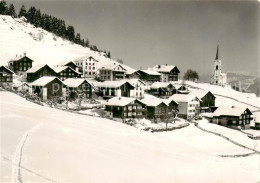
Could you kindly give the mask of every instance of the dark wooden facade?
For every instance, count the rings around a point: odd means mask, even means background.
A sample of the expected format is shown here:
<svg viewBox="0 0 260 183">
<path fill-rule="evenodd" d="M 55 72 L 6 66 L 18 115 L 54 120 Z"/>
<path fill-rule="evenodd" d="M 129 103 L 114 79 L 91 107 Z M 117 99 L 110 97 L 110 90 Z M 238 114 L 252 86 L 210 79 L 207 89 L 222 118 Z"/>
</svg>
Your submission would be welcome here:
<svg viewBox="0 0 260 183">
<path fill-rule="evenodd" d="M 164 103 L 163 102 L 157 106 L 147 106 L 147 117 L 151 119 L 157 119 L 155 118 L 165 119 L 168 109 L 168 106 Z"/>
<path fill-rule="evenodd" d="M 206 95 L 201 98 L 199 99 L 201 99 L 200 106 L 201 107 L 214 107 L 215 105 L 215 99 L 216 97 L 209 91 Z"/>
<path fill-rule="evenodd" d="M 46 65 L 42 67 L 38 70 L 34 72 L 27 72 L 27 82 L 32 82 L 40 78 L 40 77 L 47 76 L 55 76 L 57 75 L 55 71 L 47 65 Z"/>
<path fill-rule="evenodd" d="M 72 69 L 76 71 L 78 67 L 74 62 L 71 61 L 69 62 L 68 63 L 63 66 L 66 66 L 73 68 Z"/>
<path fill-rule="evenodd" d="M 130 84 L 127 82 L 118 87 L 109 86 L 105 87 L 99 87 L 98 90 L 98 95 L 103 97 L 106 98 L 110 98 L 115 96 L 130 97 L 130 91 L 135 88 Z M 117 93 L 119 92 L 120 94 Z"/>
<path fill-rule="evenodd" d="M 180 73 L 179 69 L 176 67 L 174 67 L 171 71 L 167 73 L 168 75 L 168 81 L 178 81 L 179 77 L 179 73 Z"/>
<path fill-rule="evenodd" d="M 58 71 L 56 76 L 62 80 L 64 80 L 68 78 L 81 78 L 81 74 L 80 74 L 74 70 L 70 67 L 67 67 L 67 68 L 59 72 Z"/>
<path fill-rule="evenodd" d="M 167 87 L 163 87 L 153 88 L 150 89 L 149 93 L 155 96 L 160 97 L 167 97 L 172 96 L 172 93 L 173 95 L 176 91 L 173 85 L 171 84 L 170 83 Z"/>
<path fill-rule="evenodd" d="M 245 129 L 249 129 L 250 127 L 250 122 L 253 118 L 252 119 L 252 114 L 250 110 L 248 109 L 246 109 L 244 113 L 239 116 L 223 115 L 217 116 L 213 116 L 213 123 L 219 124 L 219 125 L 228 127 L 233 128 L 239 129 L 240 128 Z"/>
<path fill-rule="evenodd" d="M 178 110 L 178 105 L 180 104 L 176 103 L 173 99 L 168 105 L 168 111 L 173 111 L 177 112 Z"/>
<path fill-rule="evenodd" d="M 77 93 L 84 93 L 86 98 L 92 98 L 92 85 L 91 85 L 85 80 L 84 82 L 77 87 L 67 87 L 67 89 L 69 92 L 69 97 L 72 101 L 73 100 L 77 98 Z"/>
<path fill-rule="evenodd" d="M 111 106 L 107 105 L 105 108 L 106 111 L 111 112 L 113 113 L 113 117 L 122 118 L 122 119 L 131 118 L 146 118 L 147 116 L 147 110 L 146 105 L 137 100 L 136 100 L 132 103 L 130 103 L 124 106 Z"/>
<path fill-rule="evenodd" d="M 32 68 L 32 64 L 33 60 L 26 56 L 22 56 L 24 57 L 21 57 L 16 60 L 12 60 L 8 62 L 8 67 L 13 71 L 16 73 L 22 72 L 26 72 L 28 69 Z"/>
<path fill-rule="evenodd" d="M 63 87 L 65 87 L 61 81 L 59 79 L 55 78 L 54 80 L 50 82 L 45 85 L 41 86 L 38 86 L 32 85 L 32 92 L 37 94 L 40 98 L 43 98 L 43 88 L 47 88 L 47 99 L 50 99 L 52 97 L 62 97 L 63 95 L 62 91 Z"/>
<path fill-rule="evenodd" d="M 3 66 L 1 66 L 0 69 L 0 83 L 2 84 L 7 83 L 5 84 L 9 84 L 13 82 L 13 73 L 14 75 L 13 71 L 12 71 L 7 68 Z"/>
<path fill-rule="evenodd" d="M 160 81 L 160 77 L 162 76 L 158 75 L 151 75 L 147 73 L 140 70 L 136 71 L 138 72 L 139 76 L 140 79 L 148 82 L 153 82 L 151 83 L 155 82 L 159 82 Z"/>
</svg>

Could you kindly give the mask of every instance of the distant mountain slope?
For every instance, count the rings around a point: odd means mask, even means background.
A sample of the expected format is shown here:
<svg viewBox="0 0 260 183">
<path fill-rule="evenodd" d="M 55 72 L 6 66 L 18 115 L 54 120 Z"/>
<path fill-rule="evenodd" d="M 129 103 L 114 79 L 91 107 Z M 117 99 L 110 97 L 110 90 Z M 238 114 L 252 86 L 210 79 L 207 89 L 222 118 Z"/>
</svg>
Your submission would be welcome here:
<svg viewBox="0 0 260 183">
<path fill-rule="evenodd" d="M 0 55 L 0 65 L 6 65 L 9 60 L 16 57 L 16 55 L 20 55 L 26 52 L 26 54 L 36 62 L 35 64 L 48 64 L 51 66 L 56 66 L 59 62 L 67 60 L 74 60 L 80 57 L 87 56 L 91 56 L 99 61 L 98 67 L 108 64 L 117 62 L 113 60 L 104 56 L 104 53 L 96 52 L 89 49 L 73 43 L 57 36 L 42 29 L 34 26 L 28 23 L 22 18 L 13 18 L 9 16 L 4 15 L 0 15 L 0 40 L 1 44 Z M 125 66 L 129 70 L 133 70 L 129 67 Z"/>
</svg>

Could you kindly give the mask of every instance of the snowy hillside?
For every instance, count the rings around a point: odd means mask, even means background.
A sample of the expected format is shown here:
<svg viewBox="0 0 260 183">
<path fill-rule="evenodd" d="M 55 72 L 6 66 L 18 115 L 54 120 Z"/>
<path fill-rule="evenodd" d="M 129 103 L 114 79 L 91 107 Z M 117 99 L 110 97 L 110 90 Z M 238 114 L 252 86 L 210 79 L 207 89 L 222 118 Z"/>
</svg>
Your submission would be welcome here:
<svg viewBox="0 0 260 183">
<path fill-rule="evenodd" d="M 1 182 L 124 182 L 209 182 L 245 182 L 259 182 L 259 155 L 254 155 L 242 158 L 222 158 L 218 155 L 229 154 L 239 154 L 250 153 L 250 151 L 235 145 L 217 136 L 199 130 L 194 125 L 175 131 L 164 133 L 155 133 L 145 132 L 115 121 L 76 114 L 34 104 L 12 93 L 6 92 L 0 92 L 1 124 Z M 234 131 L 232 136 L 240 132 Z M 247 141 L 257 142 L 246 138 Z"/>
<path fill-rule="evenodd" d="M 0 61 L 1 65 L 7 65 L 8 60 L 15 58 L 17 54 L 18 56 L 21 55 L 26 51 L 27 55 L 35 61 L 34 65 L 39 64 L 49 64 L 50 66 L 54 66 L 63 61 L 74 60 L 80 57 L 87 56 L 91 56 L 99 61 L 97 68 L 114 62 L 116 62 L 108 58 L 104 57 L 102 53 L 92 51 L 88 48 L 85 48 L 80 45 L 75 44 L 59 37 L 40 28 L 37 28 L 30 24 L 25 22 L 23 19 L 17 18 L 13 19 L 11 16 L 0 15 L 0 40 L 1 44 L 0 55 Z M 128 66 L 124 66 L 126 67 L 131 70 Z"/>
</svg>

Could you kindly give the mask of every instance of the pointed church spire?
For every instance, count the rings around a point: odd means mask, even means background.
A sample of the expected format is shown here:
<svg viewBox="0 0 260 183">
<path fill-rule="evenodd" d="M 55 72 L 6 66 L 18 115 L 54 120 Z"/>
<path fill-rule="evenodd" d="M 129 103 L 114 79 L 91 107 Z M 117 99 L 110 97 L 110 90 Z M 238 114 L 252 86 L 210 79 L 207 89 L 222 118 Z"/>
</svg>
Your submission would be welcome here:
<svg viewBox="0 0 260 183">
<path fill-rule="evenodd" d="M 217 45 L 217 46 L 216 59 L 214 60 L 218 60 L 219 58 L 219 45 Z"/>
</svg>

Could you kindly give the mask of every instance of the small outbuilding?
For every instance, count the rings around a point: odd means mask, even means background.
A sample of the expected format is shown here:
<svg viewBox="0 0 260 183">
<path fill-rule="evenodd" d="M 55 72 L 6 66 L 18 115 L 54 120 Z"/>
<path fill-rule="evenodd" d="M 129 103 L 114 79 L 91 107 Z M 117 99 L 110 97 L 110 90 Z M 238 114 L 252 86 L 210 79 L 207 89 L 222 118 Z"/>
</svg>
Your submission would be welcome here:
<svg viewBox="0 0 260 183">
<path fill-rule="evenodd" d="M 68 92 L 69 90 L 69 97 L 70 99 L 74 99 L 76 98 L 78 93 L 84 93 L 86 98 L 92 98 L 92 86 L 86 79 L 82 78 L 69 78 L 65 80 L 64 83 L 66 86 Z"/>
<path fill-rule="evenodd" d="M 13 82 L 13 76 L 14 72 L 8 68 L 4 66 L 0 66 L 0 86 L 7 87 L 11 87 L 11 86 Z"/>
</svg>

